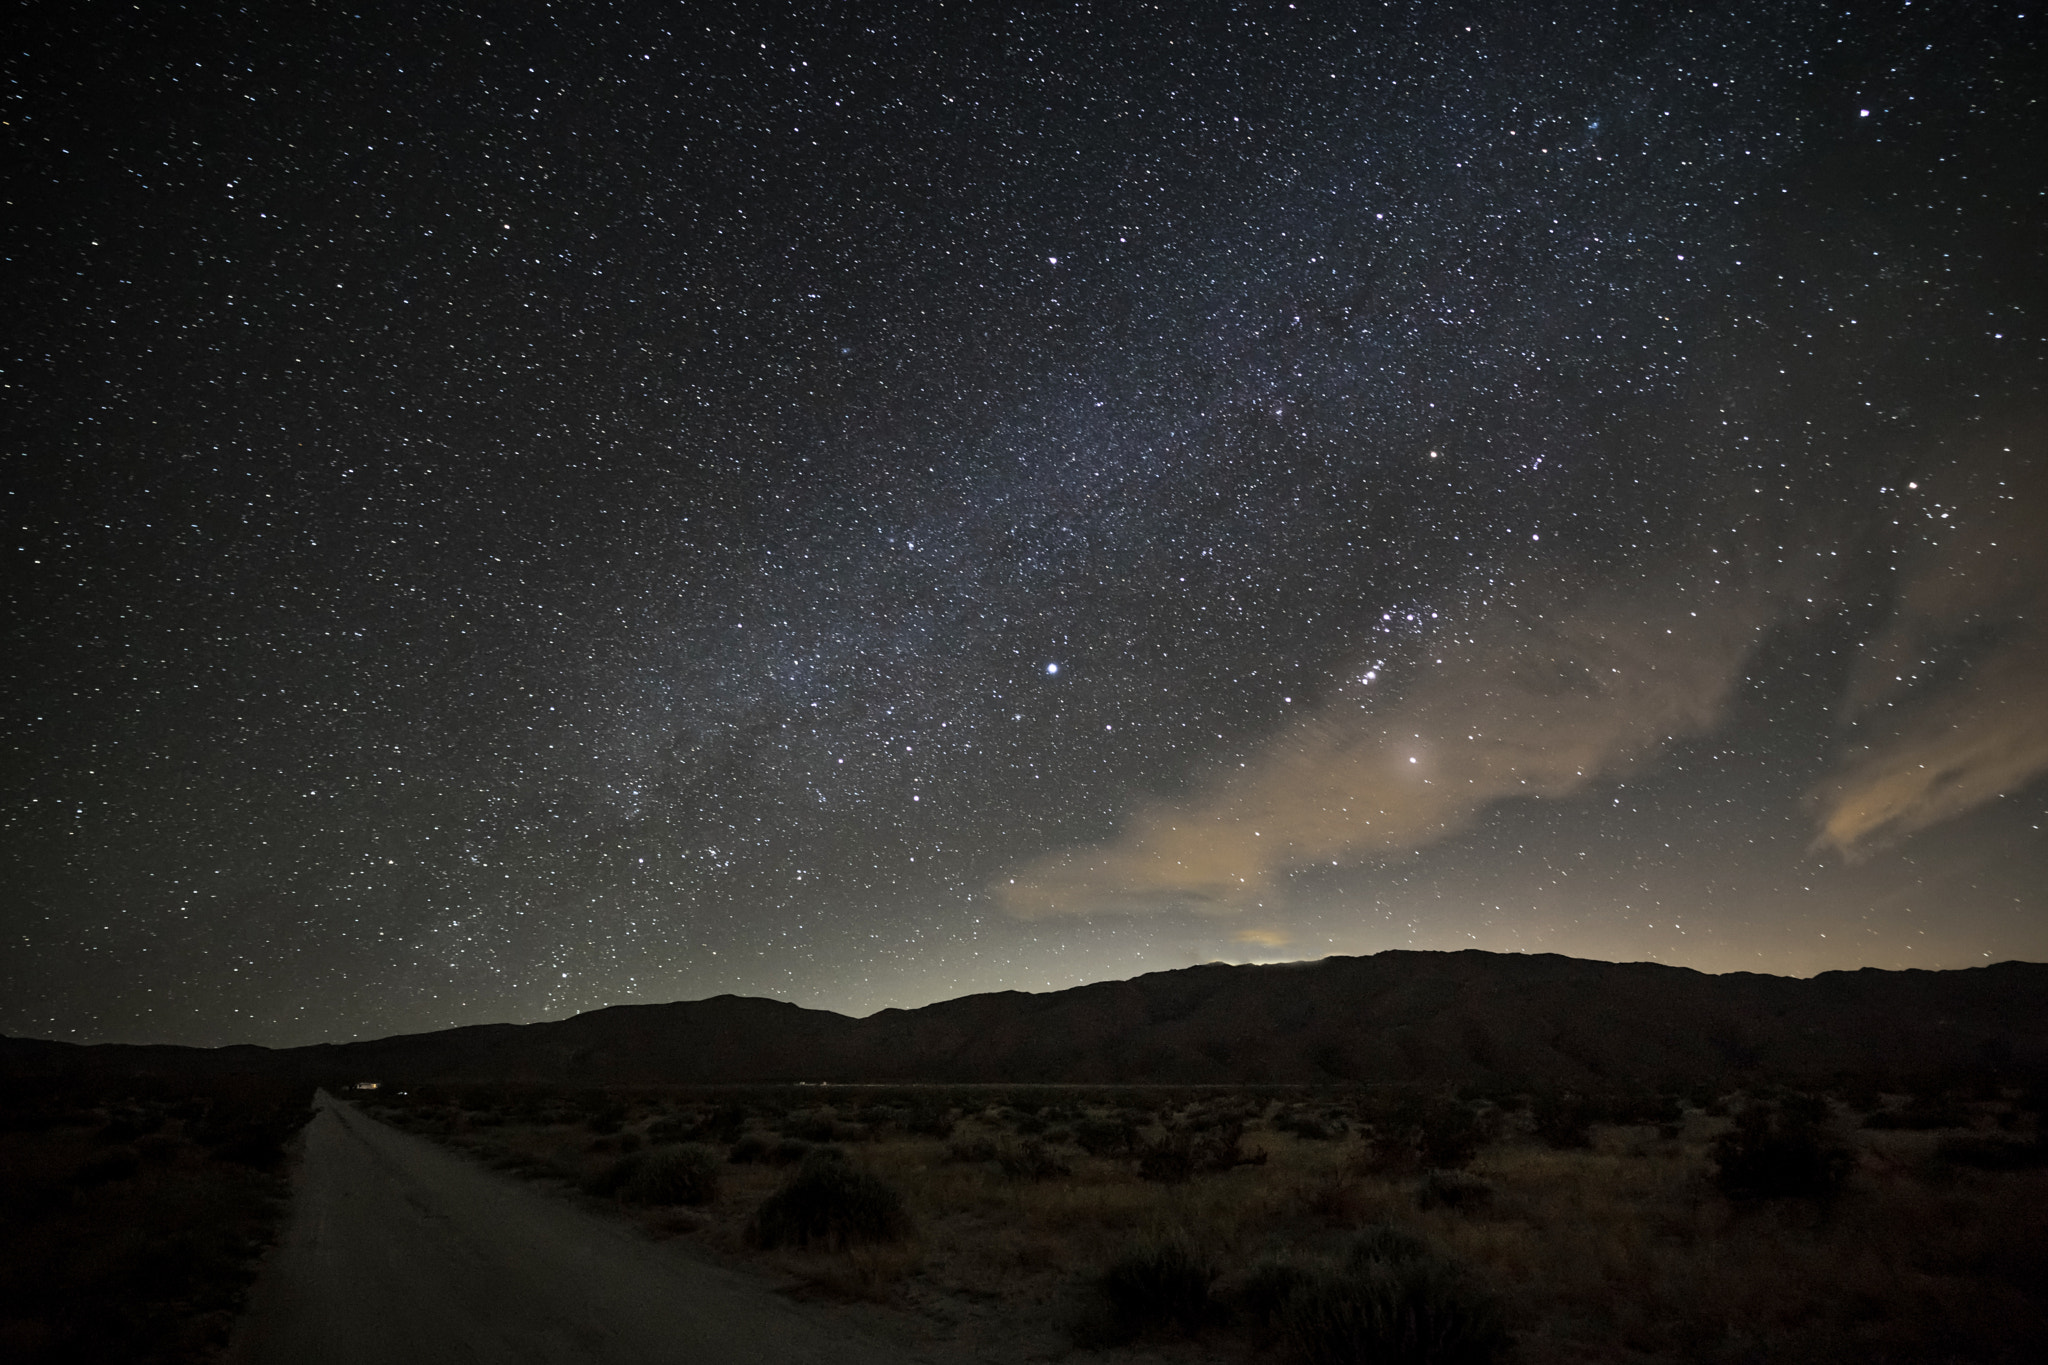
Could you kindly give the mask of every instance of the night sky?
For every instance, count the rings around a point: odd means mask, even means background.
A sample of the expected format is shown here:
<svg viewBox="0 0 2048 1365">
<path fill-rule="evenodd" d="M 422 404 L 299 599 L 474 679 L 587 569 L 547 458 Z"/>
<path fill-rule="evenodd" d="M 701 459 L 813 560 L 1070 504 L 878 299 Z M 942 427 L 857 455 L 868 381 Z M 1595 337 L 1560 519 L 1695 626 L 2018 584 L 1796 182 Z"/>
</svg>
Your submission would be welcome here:
<svg viewBox="0 0 2048 1365">
<path fill-rule="evenodd" d="M 30 5 L 8 45 L 5 402 L 9 550 L 0 1032 L 79 1040 L 301 1043 L 736 992 L 861 1013 L 982 990 L 1054 988 L 1197 963 L 1464 946 L 1782 973 L 2048 959 L 2048 68 L 2032 3 L 969 5 L 872 5 Z"/>
</svg>

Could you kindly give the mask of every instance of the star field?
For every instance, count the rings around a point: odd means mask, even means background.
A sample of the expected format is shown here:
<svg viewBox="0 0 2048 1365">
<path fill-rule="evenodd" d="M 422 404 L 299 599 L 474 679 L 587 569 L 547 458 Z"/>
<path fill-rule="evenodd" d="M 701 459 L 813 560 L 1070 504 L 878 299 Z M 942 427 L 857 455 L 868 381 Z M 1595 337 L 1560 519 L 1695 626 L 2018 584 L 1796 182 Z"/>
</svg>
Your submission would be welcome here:
<svg viewBox="0 0 2048 1365">
<path fill-rule="evenodd" d="M 1041 989 L 1214 959 L 1271 960 L 1394 947 L 1489 947 L 1790 973 L 2047 957 L 2048 692 L 2041 18 L 2024 7 L 1285 5 L 359 8 L 42 7 L 6 60 L 9 160 L 7 865 L 0 1032 L 90 1040 L 299 1043 L 737 991 L 858 1012 L 992 988 Z"/>
</svg>

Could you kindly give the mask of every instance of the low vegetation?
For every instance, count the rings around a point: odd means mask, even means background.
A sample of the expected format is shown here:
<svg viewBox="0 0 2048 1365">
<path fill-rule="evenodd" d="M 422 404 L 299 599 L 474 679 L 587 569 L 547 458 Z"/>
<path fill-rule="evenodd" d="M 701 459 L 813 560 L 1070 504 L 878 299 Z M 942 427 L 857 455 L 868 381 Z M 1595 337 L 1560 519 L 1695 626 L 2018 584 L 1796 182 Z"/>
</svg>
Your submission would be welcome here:
<svg viewBox="0 0 2048 1365">
<path fill-rule="evenodd" d="M 266 1084 L 226 1082 L 198 1088 L 129 1083 L 99 1087 L 16 1080 L 0 1098 L 0 1360 L 28 1365 L 196 1365 L 219 1358 L 263 1250 L 276 1237 L 286 1206 L 285 1145 L 309 1115 L 310 1090 L 296 1093 Z"/>
<path fill-rule="evenodd" d="M 637 1218 L 655 1237 L 688 1236 L 712 1253 L 760 1263 L 826 1294 L 896 1306 L 917 1333 L 992 1361 L 1055 1357 L 1072 1350 L 1136 1351 L 1167 1360 L 1339 1362 L 2017 1361 L 2048 1357 L 2048 1168 L 2039 1091 L 1990 1081 L 1892 1095 L 1846 1086 L 1832 1093 L 1713 1087 L 1681 1091 L 1465 1093 L 1431 1089 L 1299 1089 L 786 1087 L 590 1092 L 515 1087 L 419 1088 L 375 1100 L 371 1113 Z"/>
</svg>

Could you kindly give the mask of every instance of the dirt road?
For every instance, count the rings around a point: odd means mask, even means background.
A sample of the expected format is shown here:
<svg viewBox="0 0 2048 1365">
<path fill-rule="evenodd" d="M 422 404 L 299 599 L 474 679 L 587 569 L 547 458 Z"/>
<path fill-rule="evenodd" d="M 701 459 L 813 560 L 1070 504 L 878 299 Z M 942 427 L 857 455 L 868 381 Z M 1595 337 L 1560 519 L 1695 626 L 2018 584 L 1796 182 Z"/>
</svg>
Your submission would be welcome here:
<svg viewBox="0 0 2048 1365">
<path fill-rule="evenodd" d="M 825 1313 L 783 1300 L 742 1275 L 691 1259 L 685 1248 L 650 1242 L 631 1227 L 590 1213 L 567 1200 L 512 1183 L 420 1138 L 398 1132 L 324 1096 L 307 1136 L 286 1237 L 266 1267 L 230 1348 L 230 1365 L 404 1365 L 471 1363 L 758 1365 L 807 1362 L 865 1365 L 918 1359 L 918 1355 L 867 1340 Z"/>
</svg>

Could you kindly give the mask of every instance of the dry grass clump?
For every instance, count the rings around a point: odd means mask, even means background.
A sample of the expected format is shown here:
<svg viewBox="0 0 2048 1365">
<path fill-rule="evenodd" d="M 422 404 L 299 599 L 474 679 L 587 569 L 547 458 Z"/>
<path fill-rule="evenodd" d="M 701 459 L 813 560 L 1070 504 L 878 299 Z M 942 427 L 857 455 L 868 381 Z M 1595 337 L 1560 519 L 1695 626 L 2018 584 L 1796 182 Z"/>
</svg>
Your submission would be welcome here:
<svg viewBox="0 0 2048 1365">
<path fill-rule="evenodd" d="M 1342 1260 L 1289 1266 L 1290 1273 L 1266 1276 L 1258 1295 L 1268 1323 L 1293 1356 L 1309 1365 L 1481 1365 L 1499 1356 L 1508 1343 L 1498 1303 L 1462 1269 L 1410 1232 L 1382 1225 L 1358 1237 Z"/>
</svg>

